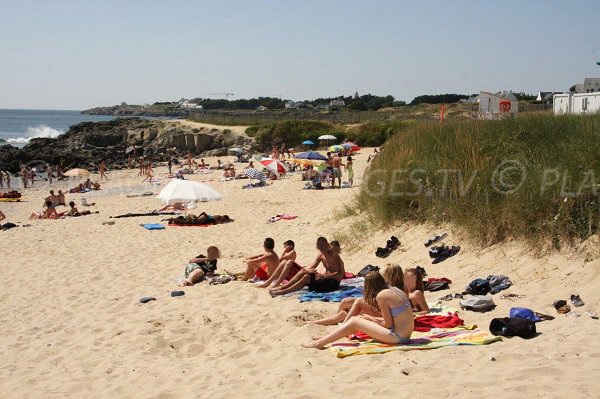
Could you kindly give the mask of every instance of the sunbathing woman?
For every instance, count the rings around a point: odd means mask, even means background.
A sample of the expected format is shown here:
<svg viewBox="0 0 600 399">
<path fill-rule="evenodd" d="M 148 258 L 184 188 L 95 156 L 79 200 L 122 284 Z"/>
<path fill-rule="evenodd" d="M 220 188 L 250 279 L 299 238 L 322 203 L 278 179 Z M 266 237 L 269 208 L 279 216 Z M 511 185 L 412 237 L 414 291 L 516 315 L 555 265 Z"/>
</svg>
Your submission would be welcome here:
<svg viewBox="0 0 600 399">
<path fill-rule="evenodd" d="M 192 286 L 206 276 L 211 277 L 217 268 L 217 260 L 220 256 L 220 250 L 215 246 L 211 246 L 207 248 L 207 256 L 201 255 L 190 260 L 185 270 L 185 280 L 179 284 L 181 286 Z"/>
<path fill-rule="evenodd" d="M 169 224 L 182 225 L 211 225 L 227 223 L 234 221 L 227 215 L 210 215 L 204 212 L 203 212 L 196 216 L 191 214 L 186 216 L 179 216 L 175 218 L 170 218 L 168 221 Z"/>
<path fill-rule="evenodd" d="M 408 296 L 400 289 L 396 287 L 388 288 L 384 278 L 378 271 L 368 273 L 365 279 L 365 294 L 364 299 L 372 308 L 380 311 L 383 317 L 376 317 L 366 314 L 359 316 L 355 316 L 349 313 L 347 320 L 343 324 L 327 335 L 301 346 L 308 348 L 324 349 L 326 345 L 360 330 L 376 340 L 388 344 L 405 344 L 410 342 L 410 337 L 414 329 L 414 320 Z"/>
<path fill-rule="evenodd" d="M 186 204 L 182 202 L 176 202 L 172 204 L 167 204 L 163 207 L 159 209 L 154 211 L 154 212 L 171 211 L 175 211 L 179 210 L 182 211 L 186 210 Z"/>
<path fill-rule="evenodd" d="M 404 275 L 404 280 L 405 292 L 408 292 L 410 302 L 411 302 L 414 312 L 419 315 L 423 315 L 429 313 L 429 308 L 424 295 L 424 289 L 423 278 L 421 270 L 417 268 L 410 268 L 405 270 Z"/>
<path fill-rule="evenodd" d="M 371 308 L 363 298 L 344 298 L 341 302 L 335 315 L 325 318 L 308 322 L 309 324 L 326 325 L 335 325 L 344 321 L 355 304 L 356 305 L 352 315 L 357 315 L 361 313 L 365 313 L 375 316 L 381 316 L 380 312 Z M 388 263 L 382 274 L 389 287 L 396 287 L 404 291 L 405 285 L 404 279 L 406 274 L 404 274 L 400 265 Z"/>
</svg>

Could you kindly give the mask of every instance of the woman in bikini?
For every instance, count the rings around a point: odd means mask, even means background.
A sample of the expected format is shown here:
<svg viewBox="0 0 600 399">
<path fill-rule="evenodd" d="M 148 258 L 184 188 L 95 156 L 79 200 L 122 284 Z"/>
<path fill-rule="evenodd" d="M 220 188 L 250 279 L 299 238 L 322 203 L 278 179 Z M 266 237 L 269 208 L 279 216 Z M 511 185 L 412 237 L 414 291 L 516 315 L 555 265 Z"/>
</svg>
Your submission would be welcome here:
<svg viewBox="0 0 600 399">
<path fill-rule="evenodd" d="M 341 301 L 336 314 L 322 319 L 307 322 L 310 324 L 325 325 L 335 325 L 344 322 L 348 317 L 349 312 L 354 308 L 352 315 L 367 314 L 375 316 L 381 316 L 381 314 L 378 310 L 374 309 L 362 298 L 350 297 L 352 298 L 345 298 Z M 405 283 L 404 279 L 406 274 L 402 270 L 400 266 L 396 264 L 388 263 L 382 274 L 389 287 L 396 287 L 402 290 L 405 288 Z"/>
<path fill-rule="evenodd" d="M 408 294 L 414 312 L 419 315 L 423 315 L 429 313 L 429 308 L 424 295 L 424 289 L 423 278 L 421 270 L 417 268 L 409 268 L 404 271 L 404 284 L 405 290 Z"/>
<path fill-rule="evenodd" d="M 364 299 L 372 308 L 381 311 L 382 318 L 366 314 L 355 316 L 351 310 L 343 324 L 327 335 L 323 337 L 302 345 L 307 348 L 324 349 L 326 345 L 344 337 L 359 330 L 380 342 L 388 344 L 405 344 L 410 342 L 410 337 L 414 329 L 414 321 L 411 304 L 405 292 L 397 287 L 387 288 L 387 283 L 381 274 L 376 271 L 368 274 L 365 278 L 365 292 Z"/>
</svg>

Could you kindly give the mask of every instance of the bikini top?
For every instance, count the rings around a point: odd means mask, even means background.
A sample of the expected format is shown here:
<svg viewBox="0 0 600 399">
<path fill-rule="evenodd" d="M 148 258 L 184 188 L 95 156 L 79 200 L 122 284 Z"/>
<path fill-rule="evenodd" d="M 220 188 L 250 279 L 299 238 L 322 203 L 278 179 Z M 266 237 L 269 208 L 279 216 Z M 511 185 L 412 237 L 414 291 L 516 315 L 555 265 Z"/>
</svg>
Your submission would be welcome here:
<svg viewBox="0 0 600 399">
<path fill-rule="evenodd" d="M 412 307 L 411 303 L 408 299 L 404 304 L 394 307 L 390 307 L 390 311 L 392 318 L 394 318 L 408 309 L 412 309 Z M 397 293 L 397 294 L 403 298 L 405 297 L 404 293 L 399 289 L 396 287 L 391 287 L 390 289 Z"/>
</svg>

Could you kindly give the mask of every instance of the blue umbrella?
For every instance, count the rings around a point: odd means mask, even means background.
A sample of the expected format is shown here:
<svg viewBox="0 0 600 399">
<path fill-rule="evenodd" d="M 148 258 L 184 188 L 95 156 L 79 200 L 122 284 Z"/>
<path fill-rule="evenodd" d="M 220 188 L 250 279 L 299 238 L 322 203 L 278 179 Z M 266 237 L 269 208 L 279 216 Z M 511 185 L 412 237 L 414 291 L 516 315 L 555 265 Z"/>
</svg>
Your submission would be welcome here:
<svg viewBox="0 0 600 399">
<path fill-rule="evenodd" d="M 314 145 L 315 143 L 309 140 L 305 140 L 307 141 L 302 142 L 302 144 L 307 145 Z"/>
<path fill-rule="evenodd" d="M 260 171 L 254 168 L 247 168 L 243 170 L 244 175 L 252 179 L 254 179 L 262 181 L 266 181 L 266 176 Z"/>
<path fill-rule="evenodd" d="M 327 160 L 328 158 L 317 152 L 312 151 L 308 151 L 306 152 L 299 153 L 294 156 L 294 157 L 298 159 L 319 160 Z"/>
</svg>

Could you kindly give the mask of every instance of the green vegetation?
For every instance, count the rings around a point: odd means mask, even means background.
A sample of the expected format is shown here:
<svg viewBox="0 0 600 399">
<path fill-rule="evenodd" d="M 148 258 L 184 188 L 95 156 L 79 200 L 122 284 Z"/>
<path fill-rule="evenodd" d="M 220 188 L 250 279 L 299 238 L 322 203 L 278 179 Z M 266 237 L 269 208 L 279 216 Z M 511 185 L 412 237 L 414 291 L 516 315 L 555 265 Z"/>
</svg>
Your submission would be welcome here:
<svg viewBox="0 0 600 399">
<path fill-rule="evenodd" d="M 246 129 L 246 134 L 256 138 L 257 143 L 261 145 L 266 149 L 273 145 L 277 145 L 284 143 L 289 146 L 299 146 L 303 141 L 308 140 L 318 143 L 318 136 L 332 134 L 339 139 L 345 138 L 344 129 L 335 125 L 326 122 L 306 121 L 287 121 L 266 125 L 255 125 Z"/>
<path fill-rule="evenodd" d="M 458 94 L 454 94 L 446 93 L 448 94 L 428 95 L 423 95 L 415 97 L 411 102 L 410 105 L 427 104 L 455 103 L 463 99 L 467 99 L 471 96 L 467 95 Z"/>
<path fill-rule="evenodd" d="M 495 121 L 451 121 L 442 125 L 431 123 L 414 124 L 403 130 L 401 134 L 392 134 L 382 149 L 380 157 L 373 161 L 362 185 L 356 207 L 363 211 L 363 216 L 380 228 L 400 222 L 430 222 L 437 224 L 449 222 L 467 231 L 482 244 L 490 244 L 513 238 L 523 239 L 542 248 L 551 245 L 558 249 L 564 243 L 573 243 L 599 232 L 600 224 L 599 186 L 600 180 L 600 115 L 586 116 L 557 116 L 538 114 L 529 114 L 510 119 Z"/>
</svg>

